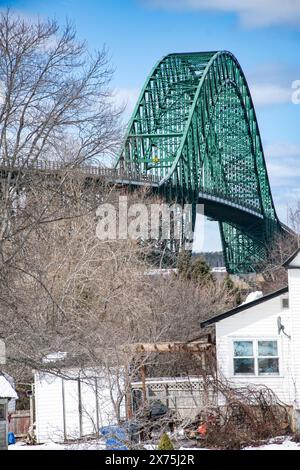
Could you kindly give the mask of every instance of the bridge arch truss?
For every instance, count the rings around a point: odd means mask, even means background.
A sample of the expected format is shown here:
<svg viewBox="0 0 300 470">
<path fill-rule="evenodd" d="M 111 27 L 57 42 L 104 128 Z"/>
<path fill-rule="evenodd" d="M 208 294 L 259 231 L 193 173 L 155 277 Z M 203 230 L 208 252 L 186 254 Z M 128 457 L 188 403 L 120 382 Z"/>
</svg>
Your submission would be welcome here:
<svg viewBox="0 0 300 470">
<path fill-rule="evenodd" d="M 153 181 L 167 200 L 176 200 L 182 203 L 204 203 L 206 215 L 219 222 L 223 251 L 227 270 L 232 273 L 255 272 L 266 255 L 267 248 L 275 234 L 282 230 L 273 202 L 256 114 L 247 83 L 241 67 L 235 57 L 226 51 L 191 53 L 175 53 L 165 56 L 154 66 L 143 87 L 129 123 L 123 146 L 117 164 L 119 170 Z"/>
</svg>

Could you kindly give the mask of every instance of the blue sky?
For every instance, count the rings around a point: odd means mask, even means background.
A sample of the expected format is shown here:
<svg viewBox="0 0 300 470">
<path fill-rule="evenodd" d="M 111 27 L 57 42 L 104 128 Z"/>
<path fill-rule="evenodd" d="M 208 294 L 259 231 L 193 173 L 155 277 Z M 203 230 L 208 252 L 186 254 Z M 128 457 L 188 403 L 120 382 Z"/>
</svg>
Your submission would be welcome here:
<svg viewBox="0 0 300 470">
<path fill-rule="evenodd" d="M 74 24 L 81 39 L 86 39 L 91 49 L 100 49 L 105 43 L 109 49 L 115 70 L 113 85 L 116 91 L 116 100 L 128 103 L 124 118 L 128 118 L 143 83 L 154 63 L 166 53 L 174 52 L 227 49 L 234 53 L 241 64 L 249 84 L 254 101 L 265 151 L 274 200 L 280 218 L 286 223 L 287 205 L 292 206 L 300 197 L 300 134 L 299 130 L 300 116 L 300 106 L 292 103 L 292 82 L 300 79 L 300 0 L 113 0 L 53 0 L 49 1 L 35 0 L 0 0 L 2 9 L 8 6 L 27 16 L 54 17 L 60 22 L 70 19 Z M 218 238 L 213 229 L 208 228 L 205 249 L 218 249 Z"/>
</svg>

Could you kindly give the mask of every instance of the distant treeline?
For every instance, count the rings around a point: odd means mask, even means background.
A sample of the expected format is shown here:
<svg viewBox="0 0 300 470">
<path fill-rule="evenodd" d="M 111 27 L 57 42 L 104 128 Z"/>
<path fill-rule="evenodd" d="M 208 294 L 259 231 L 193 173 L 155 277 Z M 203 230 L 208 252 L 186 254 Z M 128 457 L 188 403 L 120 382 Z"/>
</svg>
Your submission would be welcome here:
<svg viewBox="0 0 300 470">
<path fill-rule="evenodd" d="M 224 261 L 223 254 L 221 251 L 218 251 L 214 252 L 209 252 L 197 253 L 193 253 L 193 256 L 198 257 L 198 256 L 202 256 L 206 261 L 209 265 L 211 267 L 224 267 L 225 265 Z"/>
</svg>

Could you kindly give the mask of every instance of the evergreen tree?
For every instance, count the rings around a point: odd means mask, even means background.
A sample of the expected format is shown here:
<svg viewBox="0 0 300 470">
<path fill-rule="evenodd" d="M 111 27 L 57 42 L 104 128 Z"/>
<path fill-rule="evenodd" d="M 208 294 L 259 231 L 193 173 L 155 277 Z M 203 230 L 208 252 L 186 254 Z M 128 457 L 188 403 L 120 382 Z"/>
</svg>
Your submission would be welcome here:
<svg viewBox="0 0 300 470">
<path fill-rule="evenodd" d="M 223 283 L 224 287 L 228 292 L 232 292 L 235 288 L 235 285 L 233 281 L 229 275 L 230 274 L 226 274 L 226 278 L 225 276 Z"/>
<path fill-rule="evenodd" d="M 158 445 L 158 449 L 156 450 L 174 450 L 173 444 L 172 443 L 167 433 L 163 433 L 163 434 L 160 439 Z"/>
<path fill-rule="evenodd" d="M 178 275 L 184 279 L 190 279 L 191 277 L 192 262 L 191 259 L 191 251 L 184 250 L 179 253 L 177 263 Z"/>
<path fill-rule="evenodd" d="M 239 305 L 241 302 L 242 301 L 241 292 L 238 286 L 236 286 L 234 282 L 228 274 L 227 274 L 223 282 L 224 287 L 228 293 L 234 296 L 236 305 Z"/>
<path fill-rule="evenodd" d="M 191 273 L 190 278 L 198 284 L 204 285 L 205 284 L 214 282 L 214 279 L 211 270 L 210 266 L 207 263 L 204 258 L 200 257 L 197 257 L 195 261 L 193 263 L 191 269 Z"/>
<path fill-rule="evenodd" d="M 213 283 L 214 279 L 210 267 L 203 257 L 199 256 L 193 261 L 190 251 L 183 251 L 179 254 L 177 264 L 178 272 L 179 276 L 186 280 L 190 280 L 200 285 L 204 285 L 208 283 Z"/>
</svg>

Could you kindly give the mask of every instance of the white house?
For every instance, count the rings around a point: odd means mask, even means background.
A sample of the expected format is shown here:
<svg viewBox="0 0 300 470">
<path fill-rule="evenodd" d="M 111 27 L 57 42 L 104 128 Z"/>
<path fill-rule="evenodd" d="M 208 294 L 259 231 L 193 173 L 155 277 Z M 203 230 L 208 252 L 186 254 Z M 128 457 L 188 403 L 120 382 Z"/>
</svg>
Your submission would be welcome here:
<svg viewBox="0 0 300 470">
<path fill-rule="evenodd" d="M 300 248 L 287 261 L 284 265 L 288 271 L 288 286 L 230 310 L 201 323 L 202 328 L 215 323 L 217 367 L 220 373 L 234 384 L 264 384 L 274 391 L 278 398 L 293 409 L 294 425 L 296 429 L 300 430 Z"/>
</svg>

